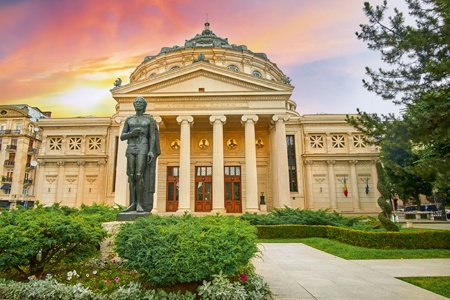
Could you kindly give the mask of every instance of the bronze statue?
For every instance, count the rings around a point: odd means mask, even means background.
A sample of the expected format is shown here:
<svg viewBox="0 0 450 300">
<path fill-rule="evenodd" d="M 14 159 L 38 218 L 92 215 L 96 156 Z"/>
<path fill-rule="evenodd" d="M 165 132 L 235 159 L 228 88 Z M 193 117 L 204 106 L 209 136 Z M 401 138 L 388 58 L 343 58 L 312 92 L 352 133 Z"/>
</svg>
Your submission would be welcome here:
<svg viewBox="0 0 450 300">
<path fill-rule="evenodd" d="M 130 194 L 130 206 L 124 212 L 134 211 L 139 212 L 151 212 L 153 205 L 153 199 L 155 191 L 156 165 L 156 161 L 161 152 L 160 147 L 158 128 L 156 122 L 152 116 L 148 114 L 144 114 L 147 104 L 146 100 L 141 97 L 137 97 L 133 103 L 135 108 L 136 114 L 127 118 L 120 138 L 122 141 L 127 140 L 128 145 L 126 150 L 127 164 L 127 172 Z"/>
</svg>

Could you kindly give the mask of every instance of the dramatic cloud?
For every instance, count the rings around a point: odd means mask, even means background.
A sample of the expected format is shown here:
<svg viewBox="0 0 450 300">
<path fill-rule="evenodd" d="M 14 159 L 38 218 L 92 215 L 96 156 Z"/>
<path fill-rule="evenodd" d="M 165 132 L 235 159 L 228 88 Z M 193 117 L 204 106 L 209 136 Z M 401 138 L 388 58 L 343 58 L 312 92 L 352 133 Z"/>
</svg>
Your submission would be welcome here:
<svg viewBox="0 0 450 300">
<path fill-rule="evenodd" d="M 25 103 L 46 110 L 52 110 L 55 117 L 74 116 L 73 111 L 80 115 L 110 116 L 114 111 L 115 102 L 109 91 L 115 78 L 121 77 L 126 84 L 130 74 L 142 61 L 145 56 L 157 54 L 165 46 L 183 45 L 184 41 L 200 33 L 207 17 L 211 24 L 211 28 L 217 35 L 229 39 L 230 43 L 247 45 L 253 52 L 263 52 L 292 79 L 292 84 L 296 87 L 292 99 L 297 102 L 300 113 L 353 113 L 359 107 L 375 112 L 386 113 L 397 109 L 375 98 L 361 87 L 361 80 L 364 76 L 364 66 L 380 64 L 377 55 L 368 51 L 363 43 L 357 40 L 354 33 L 366 19 L 362 11 L 363 1 L 357 0 L 340 1 L 318 0 L 314 1 L 280 0 L 276 2 L 269 0 L 189 0 L 133 0 L 127 1 L 53 0 L 23 1 L 0 1 L 0 68 L 1 104 Z"/>
</svg>

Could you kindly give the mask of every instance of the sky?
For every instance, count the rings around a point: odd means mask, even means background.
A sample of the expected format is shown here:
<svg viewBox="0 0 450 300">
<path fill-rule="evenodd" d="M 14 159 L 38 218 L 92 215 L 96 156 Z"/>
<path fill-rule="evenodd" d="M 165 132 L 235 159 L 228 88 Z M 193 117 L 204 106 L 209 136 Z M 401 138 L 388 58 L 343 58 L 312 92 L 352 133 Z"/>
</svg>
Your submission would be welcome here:
<svg viewBox="0 0 450 300">
<path fill-rule="evenodd" d="M 300 114 L 335 113 L 349 114 L 356 113 L 356 108 L 373 113 L 398 113 L 400 108 L 365 90 L 362 86 L 366 66 L 376 68 L 381 65 L 380 54 L 369 50 L 364 42 L 357 39 L 355 33 L 359 28 L 359 24 L 367 23 L 367 18 L 362 10 L 363 0 L 165 0 L 0 0 L 0 104 L 26 104 L 52 113 L 52 117 L 69 117 L 86 116 L 109 117 L 115 112 L 115 101 L 112 97 L 110 91 L 116 78 L 120 77 L 126 85 L 129 81 L 129 76 L 146 56 L 159 54 L 161 47 L 183 46 L 184 42 L 202 32 L 206 19 L 211 23 L 210 28 L 218 37 L 227 38 L 230 44 L 245 45 L 253 52 L 262 52 L 286 74 L 295 88 L 291 99 L 297 103 L 297 110 Z M 383 0 L 370 0 L 371 4 L 380 4 Z"/>
</svg>

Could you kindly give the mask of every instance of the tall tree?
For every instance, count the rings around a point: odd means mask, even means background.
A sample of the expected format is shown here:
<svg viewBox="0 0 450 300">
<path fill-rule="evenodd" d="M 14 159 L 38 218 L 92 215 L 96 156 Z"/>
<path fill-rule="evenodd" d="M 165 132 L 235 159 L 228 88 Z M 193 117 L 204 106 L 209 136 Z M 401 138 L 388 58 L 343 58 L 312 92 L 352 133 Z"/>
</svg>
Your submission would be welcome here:
<svg viewBox="0 0 450 300">
<path fill-rule="evenodd" d="M 419 177 L 425 182 L 433 182 L 439 189 L 449 189 L 450 175 L 450 0 L 404 0 L 408 8 L 407 17 L 397 8 L 390 10 L 386 1 L 381 5 L 373 6 L 367 1 L 363 9 L 370 23 L 360 25 L 361 31 L 356 33 L 357 38 L 367 43 L 369 49 L 380 52 L 384 68 L 373 69 L 366 66 L 367 80 L 362 80 L 366 89 L 377 94 L 384 100 L 389 100 L 404 106 L 401 116 L 369 114 L 358 110 L 358 117 L 348 117 L 349 122 L 372 138 L 372 142 L 382 147 L 382 160 L 390 179 L 396 179 L 405 186 L 415 181 Z M 402 151 L 404 155 L 402 160 L 398 156 Z M 402 145 L 403 149 L 394 146 L 395 144 Z M 404 180 L 409 176 L 410 180 Z M 402 134 L 398 132 L 401 128 Z"/>
</svg>

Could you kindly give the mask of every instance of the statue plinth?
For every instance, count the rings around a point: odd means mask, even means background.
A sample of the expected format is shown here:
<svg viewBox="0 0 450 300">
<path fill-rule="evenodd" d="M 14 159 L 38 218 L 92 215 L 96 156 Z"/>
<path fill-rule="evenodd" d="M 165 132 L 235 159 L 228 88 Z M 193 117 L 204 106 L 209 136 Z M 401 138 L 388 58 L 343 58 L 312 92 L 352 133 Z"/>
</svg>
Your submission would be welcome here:
<svg viewBox="0 0 450 300">
<path fill-rule="evenodd" d="M 143 217 L 148 217 L 152 214 L 149 212 L 141 212 L 132 211 L 128 212 L 123 212 L 118 214 L 116 218 L 117 221 L 132 221 L 138 218 Z"/>
</svg>

